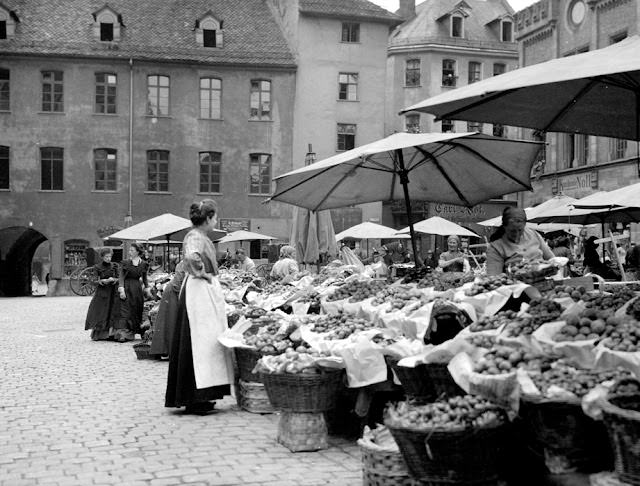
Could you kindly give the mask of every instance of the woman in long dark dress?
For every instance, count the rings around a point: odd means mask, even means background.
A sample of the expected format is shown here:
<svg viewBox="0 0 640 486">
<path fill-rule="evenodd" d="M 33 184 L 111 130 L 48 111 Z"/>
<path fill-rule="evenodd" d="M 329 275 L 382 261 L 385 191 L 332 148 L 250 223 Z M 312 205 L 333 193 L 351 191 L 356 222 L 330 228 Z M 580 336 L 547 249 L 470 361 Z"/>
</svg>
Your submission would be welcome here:
<svg viewBox="0 0 640 486">
<path fill-rule="evenodd" d="M 233 381 L 233 366 L 229 352 L 216 339 L 228 328 L 225 310 L 225 303 L 220 284 L 217 277 L 218 272 L 215 247 L 207 235 L 208 231 L 214 229 L 217 223 L 217 204 L 212 200 L 204 200 L 200 203 L 191 204 L 190 218 L 195 227 L 186 235 L 183 244 L 185 279 L 179 298 L 178 314 L 172 339 L 165 402 L 166 407 L 186 407 L 186 413 L 204 414 L 213 409 L 214 405 L 212 401 L 230 394 L 230 385 Z"/>
<path fill-rule="evenodd" d="M 166 356 L 170 355 L 171 345 L 173 335 L 178 314 L 179 295 L 185 275 L 184 264 L 181 262 L 175 266 L 175 273 L 172 279 L 166 285 L 163 290 L 162 297 L 160 301 L 158 312 L 154 325 L 153 336 L 150 350 L 150 354 L 157 356 Z"/>
<path fill-rule="evenodd" d="M 125 342 L 135 339 L 135 334 L 142 334 L 140 327 L 141 327 L 144 304 L 144 297 L 143 286 L 147 292 L 149 288 L 147 278 L 148 264 L 140 257 L 144 251 L 142 245 L 133 242 L 129 250 L 130 259 L 122 261 L 120 267 L 119 278 L 120 316 L 116 325 L 114 339 L 119 342 Z"/>
<path fill-rule="evenodd" d="M 92 329 L 91 338 L 93 341 L 110 339 L 113 335 L 115 323 L 119 317 L 119 303 L 116 293 L 116 284 L 118 281 L 118 264 L 111 262 L 113 251 L 109 248 L 104 248 L 98 251 L 101 261 L 93 267 L 98 276 L 98 284 L 94 295 L 90 303 L 85 323 L 85 330 Z"/>
</svg>

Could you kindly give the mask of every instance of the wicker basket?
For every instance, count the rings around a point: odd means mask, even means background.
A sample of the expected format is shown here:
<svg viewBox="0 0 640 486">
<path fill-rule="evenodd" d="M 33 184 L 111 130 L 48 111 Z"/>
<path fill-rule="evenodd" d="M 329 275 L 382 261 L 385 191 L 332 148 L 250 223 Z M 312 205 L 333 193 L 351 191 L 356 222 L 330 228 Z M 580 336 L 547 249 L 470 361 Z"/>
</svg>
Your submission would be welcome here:
<svg viewBox="0 0 640 486">
<path fill-rule="evenodd" d="M 614 469 L 617 477 L 622 481 L 636 486 L 640 486 L 640 394 L 634 393 L 625 395 L 609 396 L 603 408 L 603 418 L 614 453 Z"/>
<path fill-rule="evenodd" d="M 259 373 L 252 373 L 258 361 L 262 356 L 264 355 L 253 349 L 236 347 L 235 349 L 235 353 L 238 370 L 239 379 L 246 382 L 257 382 L 262 383 Z"/>
<path fill-rule="evenodd" d="M 542 448 L 545 458 L 545 462 L 550 472 L 556 474 L 575 471 L 588 472 L 598 472 L 612 465 L 612 453 L 607 441 L 605 427 L 601 422 L 597 422 L 585 415 L 582 409 L 580 400 L 570 401 L 559 401 L 527 398 L 522 399 L 520 413 L 524 425 L 537 448 Z"/>
<path fill-rule="evenodd" d="M 534 284 L 545 281 L 546 278 L 555 275 L 558 270 L 555 266 L 551 266 L 546 268 L 525 273 L 517 274 L 519 273 L 514 273 L 511 275 L 514 279 L 524 283 L 530 284 Z"/>
<path fill-rule="evenodd" d="M 340 369 L 329 369 L 323 368 L 321 374 L 313 374 L 261 373 L 261 377 L 264 384 L 270 401 L 273 407 L 279 410 L 289 412 L 307 412 L 314 413 L 327 411 L 335 407 L 337 393 L 343 385 L 343 377 L 344 371 Z"/>
<path fill-rule="evenodd" d="M 146 342 L 143 342 L 132 345 L 138 360 L 146 359 L 152 359 L 150 354 L 151 344 Z"/>
<path fill-rule="evenodd" d="M 363 475 L 363 486 L 417 486 L 417 484 L 410 476 L 403 458 L 400 452 L 385 451 L 373 448 L 360 438 L 358 442 L 362 455 Z"/>
<path fill-rule="evenodd" d="M 387 424 L 399 447 L 411 476 L 423 486 L 495 486 L 499 484 L 500 459 L 506 426 L 501 420 L 482 427 L 451 430 L 422 430 L 391 427 Z"/>
<path fill-rule="evenodd" d="M 264 385 L 258 382 L 246 382 L 240 379 L 238 388 L 239 394 L 238 404 L 241 409 L 251 413 L 265 414 L 275 412 L 267 395 Z"/>
<path fill-rule="evenodd" d="M 387 356 L 386 361 L 396 374 L 408 396 L 421 402 L 425 402 L 432 401 L 439 397 L 445 397 L 461 395 L 465 393 L 455 382 L 448 371 L 447 364 L 432 363 L 419 365 L 414 368 L 402 366 L 398 366 L 398 360 Z"/>
</svg>

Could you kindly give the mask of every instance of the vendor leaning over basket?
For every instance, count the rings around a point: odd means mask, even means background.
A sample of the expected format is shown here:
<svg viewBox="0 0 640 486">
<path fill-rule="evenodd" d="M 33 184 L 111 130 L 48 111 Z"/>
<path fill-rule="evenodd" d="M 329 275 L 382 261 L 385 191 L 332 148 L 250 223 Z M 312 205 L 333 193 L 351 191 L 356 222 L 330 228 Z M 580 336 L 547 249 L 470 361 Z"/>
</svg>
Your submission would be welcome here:
<svg viewBox="0 0 640 486">
<path fill-rule="evenodd" d="M 295 259 L 295 248 L 289 245 L 281 246 L 279 257 L 279 261 L 275 262 L 270 273 L 271 278 L 282 280 L 297 273 L 299 270 L 298 265 Z"/>
<path fill-rule="evenodd" d="M 214 408 L 214 401 L 230 394 L 230 385 L 233 381 L 233 368 L 229 353 L 216 339 L 228 328 L 225 310 L 225 301 L 218 278 L 218 270 L 214 245 L 207 235 L 208 231 L 215 229 L 218 219 L 216 202 L 207 198 L 203 202 L 191 204 L 189 215 L 194 227 L 185 237 L 183 244 L 185 279 L 179 298 L 178 313 L 172 338 L 165 402 L 166 407 L 186 407 L 186 413 L 205 414 Z"/>
<path fill-rule="evenodd" d="M 503 211 L 501 227 L 492 236 L 486 255 L 486 271 L 488 275 L 495 275 L 505 272 L 509 264 L 518 262 L 523 259 L 532 260 L 549 260 L 555 256 L 539 234 L 535 231 L 526 227 L 527 217 L 524 210 L 513 207 L 509 207 Z"/>
</svg>

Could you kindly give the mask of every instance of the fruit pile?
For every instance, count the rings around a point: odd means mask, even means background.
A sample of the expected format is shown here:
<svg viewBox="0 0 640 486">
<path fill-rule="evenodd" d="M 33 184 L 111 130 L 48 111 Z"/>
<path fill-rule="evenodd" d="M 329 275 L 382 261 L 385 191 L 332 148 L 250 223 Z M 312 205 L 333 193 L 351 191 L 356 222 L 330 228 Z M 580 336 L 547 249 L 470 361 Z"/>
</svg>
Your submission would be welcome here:
<svg viewBox="0 0 640 486">
<path fill-rule="evenodd" d="M 631 352 L 636 352 L 640 351 L 640 323 L 635 320 L 624 320 L 612 329 L 607 329 L 605 339 L 602 340 L 602 344 L 606 347 L 614 351 Z"/>
<path fill-rule="evenodd" d="M 592 308 L 588 308 L 579 315 L 573 315 L 567 316 L 565 325 L 561 328 L 560 332 L 553 337 L 553 340 L 558 342 L 569 341 L 576 341 L 597 339 L 601 339 L 607 331 L 612 332 L 619 323 L 618 319 L 612 315 L 607 315 L 607 311 L 597 311 Z"/>
<path fill-rule="evenodd" d="M 243 333 L 244 342 L 248 345 L 255 347 L 261 354 L 280 354 L 290 347 L 294 348 L 301 345 L 302 341 L 291 339 L 291 334 L 297 329 L 297 325 L 292 322 L 283 324 L 280 320 L 276 321 L 269 313 L 263 316 L 252 320 L 255 323 L 264 323 L 260 326 L 255 325 L 251 327 Z"/>
<path fill-rule="evenodd" d="M 540 369 L 543 364 L 544 359 L 536 355 L 532 352 L 505 346 L 496 346 L 479 359 L 475 365 L 474 371 L 478 373 L 493 375 L 504 374 L 512 372 L 519 368 L 523 368 L 531 370 Z"/>
<path fill-rule="evenodd" d="M 396 428 L 415 429 L 421 430 L 430 429 L 457 429 L 469 427 L 480 427 L 504 420 L 503 412 L 494 404 L 480 397 L 469 395 L 464 395 L 450 398 L 422 405 L 418 405 L 408 401 L 404 401 L 389 405 L 385 413 L 385 425 Z"/>
<path fill-rule="evenodd" d="M 497 329 L 504 324 L 507 324 L 515 319 L 517 314 L 515 311 L 509 310 L 499 312 L 491 316 L 484 316 L 469 326 L 469 330 L 473 332 L 492 330 Z"/>
<path fill-rule="evenodd" d="M 582 300 L 583 296 L 586 295 L 586 288 L 583 286 L 556 286 L 545 295 L 546 298 L 558 298 L 571 297 L 575 301 Z"/>
<path fill-rule="evenodd" d="M 427 288 L 432 287 L 437 291 L 444 291 L 460 287 L 465 283 L 473 281 L 475 277 L 473 273 L 451 272 L 434 272 L 429 274 L 428 274 L 418 282 L 417 286 L 420 288 Z"/>
<path fill-rule="evenodd" d="M 415 267 L 408 270 L 402 281 L 405 284 L 418 282 L 424 278 L 431 273 L 431 269 L 426 266 L 421 267 Z"/>
<path fill-rule="evenodd" d="M 414 302 L 420 301 L 423 294 L 414 287 L 403 285 L 397 286 L 388 286 L 377 292 L 371 304 L 375 306 L 381 305 L 390 302 L 392 310 L 400 309 Z"/>
<path fill-rule="evenodd" d="M 358 302 L 374 296 L 377 292 L 383 289 L 387 284 L 381 281 L 373 280 L 353 280 L 336 289 L 334 293 L 328 296 L 327 301 L 336 301 L 349 298 L 349 302 Z"/>
<path fill-rule="evenodd" d="M 627 315 L 631 315 L 634 319 L 639 320 L 640 320 L 640 299 L 636 299 L 632 304 L 627 307 L 626 311 Z"/>
<path fill-rule="evenodd" d="M 491 336 L 485 335 L 470 335 L 467 339 L 468 342 L 474 346 L 482 348 L 489 349 L 493 348 L 495 344 L 495 338 Z"/>
<path fill-rule="evenodd" d="M 547 276 L 553 275 L 557 270 L 557 268 L 553 266 L 549 266 L 548 262 L 540 260 L 522 260 L 522 261 L 509 264 L 508 268 L 508 272 L 514 279 L 525 282 L 537 281 L 543 279 Z"/>
<path fill-rule="evenodd" d="M 331 340 L 340 339 L 344 339 L 356 332 L 374 328 L 375 327 L 372 321 L 346 314 L 340 313 L 333 315 L 322 315 L 315 319 L 301 322 L 309 322 L 313 331 L 317 333 L 329 333 L 325 338 Z"/>
<path fill-rule="evenodd" d="M 614 311 L 620 308 L 637 295 L 631 290 L 623 288 L 619 288 L 611 291 L 610 293 L 593 295 L 587 294 L 581 299 L 585 301 L 585 307 L 590 308 L 592 307 L 597 309 Z"/>
<path fill-rule="evenodd" d="M 470 288 L 465 290 L 465 294 L 469 296 L 473 296 L 478 294 L 485 293 L 506 285 L 511 285 L 517 282 L 505 274 L 499 274 L 501 275 L 489 276 L 490 275 L 483 276 L 474 282 Z"/>
<path fill-rule="evenodd" d="M 546 299 L 532 299 L 529 304 L 529 308 L 525 314 L 516 317 L 516 319 L 509 323 L 505 329 L 505 334 L 508 336 L 530 335 L 542 325 L 548 322 L 553 322 L 558 320 L 562 312 L 562 308 L 559 304 L 552 300 Z"/>
<path fill-rule="evenodd" d="M 322 353 L 299 347 L 298 349 L 288 348 L 281 354 L 276 356 L 268 356 L 262 357 L 257 368 L 262 371 L 268 371 L 276 373 L 305 374 L 320 374 L 320 369 L 316 364 L 316 359 L 325 355 Z"/>
<path fill-rule="evenodd" d="M 624 377 L 631 376 L 630 372 L 621 369 L 615 370 L 591 370 L 577 369 L 559 362 L 554 366 L 537 374 L 531 374 L 531 379 L 543 395 L 547 395 L 549 388 L 554 385 L 572 393 L 579 397 L 586 395 L 592 389 L 596 386 L 604 382 Z"/>
<path fill-rule="evenodd" d="M 640 283 L 636 282 L 632 283 L 625 283 L 624 287 L 625 289 L 637 292 L 640 291 Z M 605 284 L 603 288 L 604 291 L 610 292 L 614 291 L 620 287 L 617 285 L 610 285 Z"/>
</svg>

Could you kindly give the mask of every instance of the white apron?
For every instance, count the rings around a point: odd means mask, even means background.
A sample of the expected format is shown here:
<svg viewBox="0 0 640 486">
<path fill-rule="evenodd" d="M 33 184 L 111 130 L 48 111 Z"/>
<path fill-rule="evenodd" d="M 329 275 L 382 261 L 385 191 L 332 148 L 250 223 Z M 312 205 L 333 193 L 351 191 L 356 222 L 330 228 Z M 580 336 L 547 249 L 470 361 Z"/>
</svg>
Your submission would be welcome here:
<svg viewBox="0 0 640 486">
<path fill-rule="evenodd" d="M 200 389 L 234 383 L 233 366 L 229 350 L 221 345 L 217 339 L 228 327 L 225 309 L 225 300 L 217 277 L 212 277 L 212 282 L 208 283 L 205 279 L 186 277 L 185 282 L 187 312 L 189 320 L 193 360 L 196 388 Z"/>
</svg>

